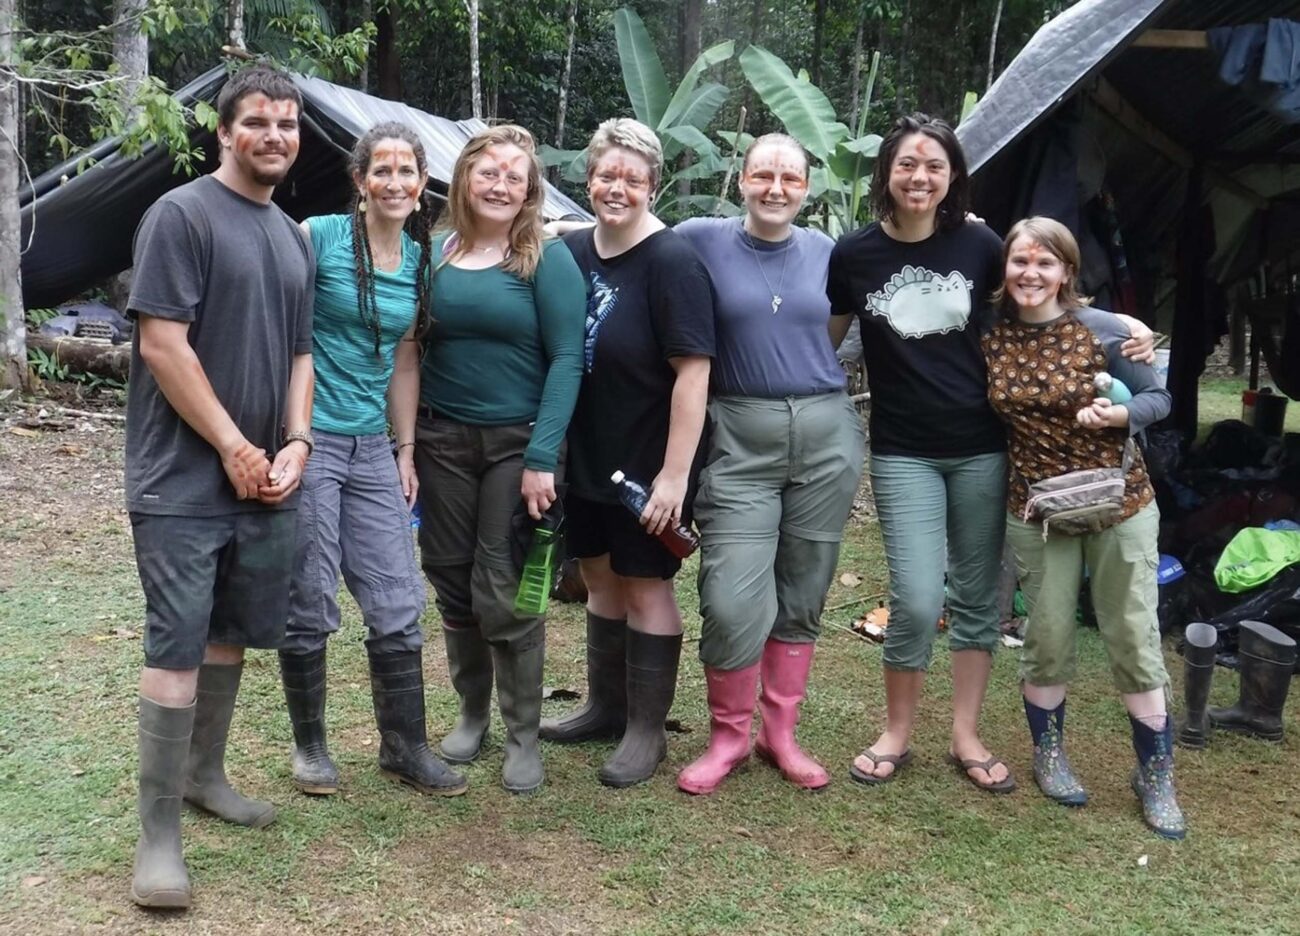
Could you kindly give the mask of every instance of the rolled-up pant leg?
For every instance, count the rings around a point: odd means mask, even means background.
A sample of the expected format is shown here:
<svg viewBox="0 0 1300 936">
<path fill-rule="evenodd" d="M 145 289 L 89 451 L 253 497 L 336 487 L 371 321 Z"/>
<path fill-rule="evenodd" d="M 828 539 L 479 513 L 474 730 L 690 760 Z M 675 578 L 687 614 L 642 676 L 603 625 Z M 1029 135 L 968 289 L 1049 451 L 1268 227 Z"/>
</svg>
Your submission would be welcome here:
<svg viewBox="0 0 1300 936">
<path fill-rule="evenodd" d="M 368 629 L 367 646 L 371 653 L 411 652 L 424 644 L 419 621 L 426 602 L 425 587 L 416 564 L 408 508 L 400 486 L 400 481 L 388 438 L 384 435 L 358 436 L 349 475 L 341 490 L 340 523 L 341 566 L 346 584 L 357 601 Z"/>
<path fill-rule="evenodd" d="M 1083 538 L 1052 533 L 1044 540 L 1041 524 L 1024 522 L 1014 515 L 1006 515 L 1006 536 L 1015 555 L 1027 616 L 1021 659 L 1020 676 L 1025 683 L 1035 686 L 1056 686 L 1068 683 L 1075 673 L 1077 662 L 1076 635 L 1076 612 L 1084 562 Z"/>
<path fill-rule="evenodd" d="M 351 438 L 318 431 L 312 457 L 308 459 L 300 486 L 293 576 L 290 583 L 289 608 L 283 651 L 294 654 L 313 653 L 324 648 L 329 634 L 338 630 L 340 622 L 337 591 L 341 555 L 340 538 L 340 506 L 343 487 L 347 480 Z"/>
<path fill-rule="evenodd" d="M 950 649 L 956 651 L 975 649 L 993 652 L 1000 643 L 998 585 L 1006 530 L 1007 465 L 1005 452 L 946 460 L 948 568 L 948 625 Z"/>
<path fill-rule="evenodd" d="M 889 593 L 889 621 L 885 636 L 883 662 L 889 669 L 914 671 L 928 669 L 937 623 L 943 608 L 947 521 L 947 491 L 939 460 L 907 456 L 873 455 L 870 461 L 870 472 L 890 578 Z"/>
</svg>

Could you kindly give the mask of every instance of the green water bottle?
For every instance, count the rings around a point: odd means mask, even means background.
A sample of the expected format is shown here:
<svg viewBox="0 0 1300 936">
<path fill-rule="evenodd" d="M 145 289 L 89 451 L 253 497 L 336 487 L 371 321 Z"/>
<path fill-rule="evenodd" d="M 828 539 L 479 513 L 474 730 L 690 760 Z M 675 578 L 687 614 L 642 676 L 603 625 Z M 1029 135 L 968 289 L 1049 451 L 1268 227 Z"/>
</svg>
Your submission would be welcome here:
<svg viewBox="0 0 1300 936">
<path fill-rule="evenodd" d="M 538 615 L 546 613 L 556 566 L 556 532 L 551 527 L 549 517 L 544 517 L 534 530 L 526 558 L 514 604 L 515 611 L 527 615 Z"/>
</svg>

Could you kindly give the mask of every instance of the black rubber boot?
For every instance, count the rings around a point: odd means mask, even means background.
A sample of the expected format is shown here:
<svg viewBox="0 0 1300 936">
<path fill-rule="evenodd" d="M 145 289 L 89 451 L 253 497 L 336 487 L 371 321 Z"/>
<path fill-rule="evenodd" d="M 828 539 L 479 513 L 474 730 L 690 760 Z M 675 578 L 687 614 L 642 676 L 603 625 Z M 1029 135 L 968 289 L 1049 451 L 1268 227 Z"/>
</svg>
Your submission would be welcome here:
<svg viewBox="0 0 1300 936">
<path fill-rule="evenodd" d="M 471 762 L 479 756 L 490 722 L 493 664 L 489 647 L 476 625 L 464 627 L 443 627 L 450 679 L 459 697 L 459 715 L 455 728 L 439 743 L 439 754 L 450 764 L 463 764 Z"/>
<path fill-rule="evenodd" d="M 1184 686 L 1185 708 L 1184 717 L 1177 734 L 1177 741 L 1180 746 L 1191 749 L 1203 749 L 1208 742 L 1210 727 L 1207 711 L 1208 698 L 1213 679 L 1217 644 L 1217 630 L 1208 624 L 1196 622 L 1187 625 L 1184 636 Z"/>
<path fill-rule="evenodd" d="M 587 653 L 588 699 L 582 707 L 563 717 L 541 720 L 540 736 L 543 740 L 565 743 L 621 737 L 627 718 L 626 647 L 628 630 L 625 619 L 611 619 L 587 612 Z"/>
<path fill-rule="evenodd" d="M 545 626 L 540 622 L 527 635 L 509 643 L 492 643 L 491 650 L 497 682 L 499 703 L 505 730 L 504 761 L 502 771 L 502 785 L 510 793 L 528 793 L 537 790 L 544 783 L 544 770 L 538 743 L 545 647 Z"/>
<path fill-rule="evenodd" d="M 1269 741 L 1280 741 L 1283 737 L 1282 713 L 1296 662 L 1297 650 L 1295 641 L 1270 625 L 1253 621 L 1243 621 L 1240 626 L 1238 657 L 1240 661 L 1240 696 L 1237 704 L 1227 708 L 1210 708 L 1209 719 L 1216 728 L 1231 732 L 1252 735 Z"/>
<path fill-rule="evenodd" d="M 379 767 L 384 774 L 427 794 L 446 796 L 460 795 L 468 788 L 465 778 L 442 762 L 428 747 L 426 731 L 424 687 L 421 650 L 369 655 L 372 694 L 376 720 L 381 736 Z"/>
<path fill-rule="evenodd" d="M 649 779 L 666 755 L 667 739 L 664 724 L 674 700 L 682 635 L 666 636 L 650 635 L 629 629 L 627 636 L 627 726 L 620 744 L 598 772 L 599 782 L 612 787 L 628 787 Z"/>
<path fill-rule="evenodd" d="M 136 851 L 131 892 L 133 901 L 140 906 L 165 909 L 184 909 L 191 905 L 191 890 L 182 850 L 180 818 L 185 764 L 190 748 L 195 711 L 194 703 L 182 708 L 165 707 L 141 696 L 139 703 L 138 743 L 139 755 L 139 783 L 138 806 L 141 829 Z"/>
<path fill-rule="evenodd" d="M 282 680 L 295 743 L 292 758 L 292 782 L 301 792 L 312 795 L 328 795 L 338 792 L 340 775 L 328 752 L 325 725 L 326 682 L 327 678 L 326 651 L 323 647 L 317 651 L 304 654 L 296 654 L 280 651 L 279 658 Z"/>
<path fill-rule="evenodd" d="M 1157 730 L 1130 716 L 1137 765 L 1131 776 L 1131 786 L 1141 802 L 1145 823 L 1161 837 L 1173 840 L 1182 840 L 1186 833 L 1185 819 L 1176 800 L 1173 777 L 1172 720 L 1166 715 L 1162 729 Z"/>
<path fill-rule="evenodd" d="M 276 812 L 273 803 L 244 797 L 231 788 L 225 773 L 224 754 L 244 664 L 218 665 L 205 663 L 199 668 L 193 730 L 186 770 L 185 801 L 194 807 L 237 825 L 260 829 L 275 820 Z"/>
</svg>

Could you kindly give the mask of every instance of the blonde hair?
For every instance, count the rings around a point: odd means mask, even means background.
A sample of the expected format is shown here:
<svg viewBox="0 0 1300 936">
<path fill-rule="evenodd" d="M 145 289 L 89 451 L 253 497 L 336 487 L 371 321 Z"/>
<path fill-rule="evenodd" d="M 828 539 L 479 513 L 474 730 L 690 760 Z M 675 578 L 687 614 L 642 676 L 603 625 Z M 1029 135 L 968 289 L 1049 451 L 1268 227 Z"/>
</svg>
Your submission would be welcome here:
<svg viewBox="0 0 1300 936">
<path fill-rule="evenodd" d="M 534 138 L 528 130 L 516 125 L 504 124 L 482 130 L 467 142 L 455 162 L 449 191 L 447 219 L 439 228 L 454 231 L 457 241 L 450 258 L 463 252 L 473 233 L 474 217 L 469 198 L 469 174 L 474 163 L 488 147 L 507 144 L 516 146 L 528 156 L 527 195 L 509 231 L 509 251 L 501 265 L 502 269 L 525 280 L 531 280 L 541 259 L 543 237 L 541 211 L 545 196 L 542 180 L 542 166 L 537 154 Z"/>
<path fill-rule="evenodd" d="M 1004 240 L 1003 259 L 1004 269 L 1013 244 L 1022 237 L 1026 237 L 1046 249 L 1066 267 L 1066 277 L 1062 283 L 1057 298 L 1058 306 L 1067 311 L 1089 306 L 1093 298 L 1082 294 L 1078 291 L 1078 277 L 1081 264 L 1080 249 L 1074 236 L 1066 226 L 1054 219 L 1042 216 L 1024 218 L 1014 224 Z M 1005 281 L 993 292 L 992 303 L 1001 307 L 1004 314 L 1015 314 L 1015 304 L 1006 296 Z"/>
<path fill-rule="evenodd" d="M 629 151 L 643 158 L 649 167 L 649 186 L 652 193 L 657 190 L 661 176 L 664 156 L 661 143 L 654 131 L 644 124 L 631 118 L 611 118 L 601 123 L 591 138 L 586 150 L 587 163 L 586 167 L 587 179 L 591 178 L 596 162 L 609 150 L 616 147 Z"/>
</svg>

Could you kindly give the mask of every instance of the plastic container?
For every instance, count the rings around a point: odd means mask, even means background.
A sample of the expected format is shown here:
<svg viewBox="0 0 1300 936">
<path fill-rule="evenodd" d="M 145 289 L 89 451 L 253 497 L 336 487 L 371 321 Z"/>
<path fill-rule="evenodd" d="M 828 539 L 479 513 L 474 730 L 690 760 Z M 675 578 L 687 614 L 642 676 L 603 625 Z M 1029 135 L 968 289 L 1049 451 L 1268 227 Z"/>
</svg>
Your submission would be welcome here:
<svg viewBox="0 0 1300 936">
<path fill-rule="evenodd" d="M 1265 387 L 1258 391 L 1254 405 L 1253 424 L 1258 431 L 1265 435 L 1273 437 L 1282 437 L 1288 400 L 1285 396 L 1272 392 L 1271 388 Z"/>
<path fill-rule="evenodd" d="M 656 537 L 677 558 L 684 559 L 691 555 L 699 546 L 699 536 L 687 527 L 679 524 L 666 526 Z M 627 477 L 620 469 L 611 474 L 611 481 L 617 486 L 619 499 L 635 516 L 640 517 L 644 510 L 649 498 L 649 490 L 643 485 Z"/>
<path fill-rule="evenodd" d="M 1093 380 L 1094 387 L 1099 396 L 1107 398 L 1112 404 L 1121 405 L 1130 402 L 1133 398 L 1133 394 L 1124 382 L 1106 372 L 1097 373 Z"/>
<path fill-rule="evenodd" d="M 1152 366 L 1158 383 L 1161 388 L 1167 388 L 1167 382 L 1170 363 L 1171 351 L 1169 348 L 1157 348 L 1153 351 L 1155 357 Z"/>
<path fill-rule="evenodd" d="M 556 535 L 545 519 L 534 529 L 521 577 L 514 604 L 515 611 L 528 615 L 541 615 L 547 610 L 556 568 Z"/>
</svg>

